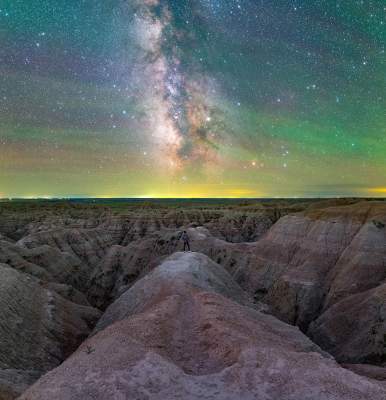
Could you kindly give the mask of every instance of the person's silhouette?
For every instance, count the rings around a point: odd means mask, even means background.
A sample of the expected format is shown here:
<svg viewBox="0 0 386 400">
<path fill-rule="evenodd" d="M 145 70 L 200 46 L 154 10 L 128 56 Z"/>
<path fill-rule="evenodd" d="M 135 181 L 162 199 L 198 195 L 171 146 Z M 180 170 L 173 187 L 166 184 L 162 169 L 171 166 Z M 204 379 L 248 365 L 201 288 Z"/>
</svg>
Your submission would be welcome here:
<svg viewBox="0 0 386 400">
<path fill-rule="evenodd" d="M 186 251 L 186 248 L 189 252 L 190 250 L 190 240 L 188 235 L 186 231 L 183 231 L 182 235 L 181 236 L 182 239 L 184 243 L 184 251 Z"/>
</svg>

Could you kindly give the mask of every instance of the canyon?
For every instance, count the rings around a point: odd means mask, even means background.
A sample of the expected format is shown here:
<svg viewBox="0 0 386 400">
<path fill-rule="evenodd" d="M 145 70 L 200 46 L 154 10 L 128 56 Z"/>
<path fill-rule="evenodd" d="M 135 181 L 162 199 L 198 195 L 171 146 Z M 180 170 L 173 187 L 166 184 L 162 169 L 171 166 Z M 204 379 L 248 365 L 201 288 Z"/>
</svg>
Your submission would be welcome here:
<svg viewBox="0 0 386 400">
<path fill-rule="evenodd" d="M 302 399 L 386 399 L 386 201 L 369 199 L 277 200 L 215 201 L 110 201 L 95 200 L 73 201 L 12 201 L 0 203 L 0 400 L 91 399 Z M 182 252 L 181 233 L 185 230 L 190 238 L 191 252 Z"/>
</svg>

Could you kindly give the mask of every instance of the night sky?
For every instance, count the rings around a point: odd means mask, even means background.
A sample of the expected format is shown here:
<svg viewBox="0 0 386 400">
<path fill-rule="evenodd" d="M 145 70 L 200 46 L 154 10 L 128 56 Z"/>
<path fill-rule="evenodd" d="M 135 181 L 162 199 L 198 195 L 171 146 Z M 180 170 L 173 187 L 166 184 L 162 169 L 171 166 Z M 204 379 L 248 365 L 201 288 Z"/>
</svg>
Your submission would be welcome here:
<svg viewBox="0 0 386 400">
<path fill-rule="evenodd" d="M 75 197 L 227 197 L 386 196 L 386 4 L 384 0 L 296 0 L 0 0 L 0 197 Z"/>
</svg>

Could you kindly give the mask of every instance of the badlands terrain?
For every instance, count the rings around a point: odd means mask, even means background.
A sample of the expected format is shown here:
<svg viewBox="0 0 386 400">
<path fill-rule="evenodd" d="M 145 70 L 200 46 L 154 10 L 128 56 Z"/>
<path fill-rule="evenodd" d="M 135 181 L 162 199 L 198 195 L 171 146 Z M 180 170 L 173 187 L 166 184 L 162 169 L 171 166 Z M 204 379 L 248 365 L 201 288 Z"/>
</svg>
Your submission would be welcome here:
<svg viewBox="0 0 386 400">
<path fill-rule="evenodd" d="M 386 202 L 381 200 L 331 199 L 327 200 L 215 201 L 20 201 L 0 202 L 0 400 L 96 400 L 211 399 L 306 400 L 386 400 Z M 179 237 L 183 229 L 190 237 L 191 252 L 182 253 L 183 244 Z"/>
</svg>

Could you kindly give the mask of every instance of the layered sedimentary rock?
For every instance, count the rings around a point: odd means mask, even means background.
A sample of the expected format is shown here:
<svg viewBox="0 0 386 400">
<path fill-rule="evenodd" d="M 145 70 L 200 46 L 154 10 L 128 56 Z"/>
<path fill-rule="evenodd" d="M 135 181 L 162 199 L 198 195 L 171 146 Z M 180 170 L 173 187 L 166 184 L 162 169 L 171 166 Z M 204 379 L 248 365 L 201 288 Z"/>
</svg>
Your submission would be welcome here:
<svg viewBox="0 0 386 400">
<path fill-rule="evenodd" d="M 326 313 L 334 305 L 352 296 L 379 287 L 386 279 L 386 230 L 383 225 L 386 219 L 386 205 L 381 202 L 364 202 L 335 207 L 316 207 L 315 203 L 311 210 L 283 217 L 256 243 L 230 243 L 212 236 L 209 230 L 203 227 L 187 228 L 193 250 L 205 254 L 225 267 L 237 282 L 251 294 L 269 304 L 275 315 L 287 322 L 297 325 L 340 360 L 346 362 L 382 362 L 384 325 L 382 308 L 363 308 L 370 319 L 368 332 L 372 332 L 367 342 L 362 339 L 361 356 L 348 352 L 345 343 L 355 343 L 362 334 L 356 320 L 357 310 L 346 306 L 346 318 L 353 330 L 349 330 L 350 339 L 342 333 L 334 338 L 337 342 L 332 346 L 328 332 L 334 320 L 339 325 L 339 319 L 335 314 L 339 308 L 332 308 L 319 323 L 315 322 L 310 330 L 310 324 Z M 178 240 L 179 230 L 165 229 L 123 246 L 113 246 L 96 268 L 92 277 L 89 296 L 100 307 L 104 308 L 139 278 L 144 275 L 166 256 L 181 248 L 182 244 Z M 356 302 L 354 297 L 348 304 Z M 350 338 L 358 334 L 354 341 Z M 345 357 L 339 349 L 344 349 Z M 326 326 L 327 319 L 331 322 Z"/>
<path fill-rule="evenodd" d="M 27 236 L 20 240 L 18 244 L 31 249 L 44 245 L 54 248 L 71 255 L 88 265 L 92 265 L 98 262 L 104 255 L 107 249 L 114 244 L 114 240 L 110 232 L 102 229 L 75 229 L 57 229 L 34 233 Z"/>
<path fill-rule="evenodd" d="M 172 229 L 163 229 L 144 238 L 133 241 L 125 246 L 116 245 L 111 247 L 104 258 L 97 264 L 91 277 L 88 298 L 94 305 L 103 309 L 139 278 L 144 276 L 166 257 L 181 249 L 184 245 L 179 239 L 182 230 Z M 242 269 L 249 260 L 247 256 L 251 251 L 252 244 L 230 243 L 212 236 L 207 228 L 201 227 L 186 229 L 190 238 L 191 250 L 208 255 L 211 259 L 223 266 L 232 273 L 236 273 L 236 269 Z"/>
<path fill-rule="evenodd" d="M 92 337 L 85 341 L 76 352 L 60 366 L 47 374 L 23 394 L 19 399 L 38 400 L 53 399 L 62 400 L 122 398 L 151 399 L 245 399 L 286 400 L 297 399 L 338 400 L 385 399 L 386 391 L 381 385 L 342 368 L 329 356 L 324 353 L 297 329 L 261 312 L 253 306 L 251 300 L 221 267 L 202 255 L 193 253 L 185 254 L 178 253 L 167 260 L 147 276 L 139 281 L 106 310 Z"/>
<path fill-rule="evenodd" d="M 366 202 L 347 206 L 318 209 L 285 217 L 279 220 L 261 240 L 257 242 L 247 267 L 240 271 L 241 275 L 235 278 L 249 291 L 268 304 L 276 315 L 287 322 L 298 325 L 305 332 L 309 332 L 317 343 L 345 362 L 383 362 L 385 355 L 384 343 L 385 323 L 383 285 L 386 281 L 386 230 L 384 226 L 386 219 L 386 205 L 382 202 Z M 353 349 L 360 344 L 361 349 Z"/>
<path fill-rule="evenodd" d="M 386 358 L 385 294 L 386 276 L 386 203 L 343 199 L 318 202 L 291 203 L 285 202 L 224 206 L 160 206 L 149 205 L 115 208 L 89 204 L 77 205 L 54 203 L 30 205 L 3 203 L 0 212 L 0 271 L 4 275 L 0 305 L 0 317 L 9 359 L 11 354 L 28 353 L 17 331 L 24 332 L 28 343 L 33 343 L 33 350 L 22 366 L 13 362 L 0 364 L 0 400 L 13 398 L 28 386 L 42 373 L 52 368 L 67 357 L 93 328 L 99 314 L 92 306 L 106 312 L 89 340 L 93 341 L 120 324 L 131 324 L 140 337 L 141 360 L 147 352 L 146 341 L 133 321 L 140 316 L 145 327 L 166 335 L 161 344 L 150 338 L 161 350 L 151 350 L 169 370 L 169 362 L 185 391 L 193 374 L 211 371 L 209 366 L 197 372 L 197 365 L 209 365 L 207 360 L 196 356 L 195 351 L 205 353 L 208 349 L 194 342 L 189 350 L 187 334 L 181 332 L 184 325 L 212 348 L 212 340 L 203 335 L 197 323 L 191 324 L 182 315 L 199 315 L 197 309 L 206 311 L 207 306 L 196 299 L 196 292 L 219 297 L 244 310 L 241 314 L 235 313 L 240 329 L 244 327 L 243 319 L 255 321 L 252 330 L 266 336 L 269 332 L 258 326 L 268 317 L 280 324 L 277 320 L 258 311 L 263 310 L 288 323 L 298 326 L 308 337 L 352 371 L 383 382 Z M 205 256 L 195 256 L 191 259 L 178 255 L 179 273 L 173 276 L 174 284 L 159 266 L 172 254 L 182 249 L 183 243 L 179 240 L 182 230 L 187 230 L 192 250 L 204 254 L 228 272 L 212 276 L 214 268 Z M 230 367 L 241 373 L 233 354 L 229 365 L 226 357 L 214 369 L 216 374 Z M 85 350 L 79 350 L 74 356 L 94 354 L 94 345 L 87 342 Z M 164 319 L 153 325 L 151 311 L 159 308 Z M 182 337 L 181 348 L 175 349 L 173 329 Z M 55 315 L 50 323 L 45 319 L 53 301 Z M 248 331 L 248 346 L 255 346 L 254 335 Z M 290 348 L 286 346 L 271 350 L 279 355 Z M 136 351 L 133 346 L 124 353 L 129 359 Z M 170 304 L 170 314 L 160 306 L 167 300 Z M 258 315 L 257 319 L 244 312 L 245 307 Z M 219 393 L 233 393 L 231 389 L 222 387 Z M 219 344 L 230 347 L 220 334 Z M 233 289 L 229 291 L 230 275 Z M 24 323 L 32 325 L 30 331 Z M 183 346 L 187 349 L 184 357 Z"/>
<path fill-rule="evenodd" d="M 87 336 L 95 324 L 100 315 L 99 311 L 90 307 L 78 305 L 64 299 L 53 291 L 43 288 L 36 278 L 17 271 L 4 264 L 0 264 L 0 393 L 17 392 L 21 388 L 25 388 L 35 378 L 58 365 L 72 353 Z"/>
<path fill-rule="evenodd" d="M 56 247 L 45 245 L 40 245 L 30 249 L 19 243 L 15 244 L 8 241 L 0 240 L 0 263 L 4 263 L 17 270 L 31 275 L 37 278 L 47 281 L 63 283 L 79 287 L 84 286 L 88 278 L 87 271 L 80 260 L 69 253 L 59 251 Z"/>
<path fill-rule="evenodd" d="M 381 365 L 386 362 L 386 283 L 375 288 L 353 295 L 349 296 L 333 305 L 324 312 L 310 326 L 308 333 L 311 338 L 336 357 L 340 362 L 359 363 L 371 363 Z"/>
<path fill-rule="evenodd" d="M 111 305 L 108 308 L 96 325 L 94 332 L 97 332 L 117 321 L 121 320 L 128 316 L 139 313 L 149 307 L 159 296 L 166 297 L 175 295 L 184 296 L 191 291 L 192 288 L 221 294 L 226 297 L 230 298 L 239 303 L 255 308 L 257 307 L 251 300 L 251 298 L 237 285 L 226 271 L 207 257 L 200 253 L 187 253 L 177 252 L 166 259 L 163 263 L 137 282 Z"/>
</svg>

